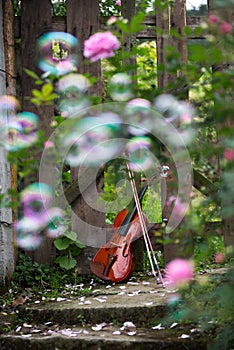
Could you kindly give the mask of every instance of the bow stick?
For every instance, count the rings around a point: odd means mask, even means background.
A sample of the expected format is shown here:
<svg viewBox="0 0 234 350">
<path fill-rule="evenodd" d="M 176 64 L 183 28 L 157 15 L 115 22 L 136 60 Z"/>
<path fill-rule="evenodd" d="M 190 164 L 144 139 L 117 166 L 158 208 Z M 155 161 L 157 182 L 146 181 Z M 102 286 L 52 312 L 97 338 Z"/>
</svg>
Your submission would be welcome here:
<svg viewBox="0 0 234 350">
<path fill-rule="evenodd" d="M 155 265 L 157 269 L 159 278 L 162 284 L 163 288 L 165 288 L 165 287 L 161 273 L 157 260 L 155 256 L 151 242 L 149 236 L 145 221 L 143 217 L 141 206 L 137 192 L 136 186 L 133 173 L 130 168 L 128 162 L 127 163 L 127 167 L 131 184 L 136 205 L 141 226 L 144 239 L 147 251 L 147 253 L 150 263 L 152 271 L 157 283 L 157 278 L 154 266 L 155 263 Z M 150 251 L 151 251 L 153 257 L 154 263 L 153 263 Z M 150 182 L 152 182 L 155 177 L 154 175 L 151 180 Z"/>
</svg>

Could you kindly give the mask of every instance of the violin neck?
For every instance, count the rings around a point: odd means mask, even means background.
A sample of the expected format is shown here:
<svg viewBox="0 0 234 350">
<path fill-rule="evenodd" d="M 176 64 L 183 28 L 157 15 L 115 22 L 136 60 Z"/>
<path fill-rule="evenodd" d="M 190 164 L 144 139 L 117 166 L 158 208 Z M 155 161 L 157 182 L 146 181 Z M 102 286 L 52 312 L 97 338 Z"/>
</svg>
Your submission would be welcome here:
<svg viewBox="0 0 234 350">
<path fill-rule="evenodd" d="M 129 226 L 133 219 L 136 213 L 137 209 L 137 207 L 135 202 L 134 200 L 134 205 L 131 211 L 129 212 L 128 213 L 123 222 L 121 226 L 118 231 L 119 234 L 123 236 L 124 236 L 127 234 Z M 140 204 L 146 191 L 148 187 L 148 185 L 142 187 L 138 194 L 139 200 L 140 202 Z"/>
</svg>

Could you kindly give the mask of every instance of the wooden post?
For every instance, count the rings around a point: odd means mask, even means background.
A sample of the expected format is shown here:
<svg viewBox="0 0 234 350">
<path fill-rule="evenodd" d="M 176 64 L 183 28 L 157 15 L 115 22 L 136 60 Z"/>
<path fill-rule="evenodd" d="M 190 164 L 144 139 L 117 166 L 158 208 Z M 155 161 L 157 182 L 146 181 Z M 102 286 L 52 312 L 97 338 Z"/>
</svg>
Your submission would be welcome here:
<svg viewBox="0 0 234 350">
<path fill-rule="evenodd" d="M 76 232 L 78 239 L 86 244 L 86 248 L 82 252 L 77 258 L 78 264 L 78 273 L 90 273 L 89 263 L 97 251 L 97 247 L 102 245 L 104 243 L 103 238 L 105 238 L 105 213 L 103 207 L 103 211 L 99 211 L 94 208 L 95 204 L 95 199 L 93 200 L 93 204 L 92 208 L 85 200 L 84 197 L 94 198 L 94 192 L 102 192 L 103 182 L 103 175 L 97 181 L 90 183 L 88 187 L 82 195 L 77 198 L 72 204 L 72 230 Z M 101 78 L 101 64 L 100 60 L 96 62 L 87 64 L 84 59 L 83 54 L 84 41 L 99 30 L 100 21 L 99 18 L 99 0 L 67 0 L 67 32 L 73 35 L 77 38 L 79 43 L 78 56 L 78 72 L 82 74 L 88 73 L 91 76 L 95 76 L 98 82 L 89 89 L 90 94 L 102 95 L 103 88 Z M 71 171 L 73 181 L 77 181 L 85 169 L 79 168 L 72 168 Z"/>
<path fill-rule="evenodd" d="M 224 221 L 223 230 L 224 242 L 225 248 L 230 247 L 234 248 L 234 216 L 232 215 L 233 216 L 223 218 L 223 223 Z M 227 7 L 220 9 L 216 9 L 212 0 L 208 0 L 208 11 L 209 15 L 214 13 L 221 17 L 223 20 L 232 23 L 233 17 L 233 12 L 228 9 Z M 230 115 L 226 117 L 225 122 L 221 125 L 218 120 L 216 124 L 217 132 L 221 127 L 225 127 L 224 126 L 233 130 L 234 127 L 232 111 L 230 111 Z M 226 67 L 229 62 L 223 62 L 222 64 L 216 65 L 212 67 L 214 72 L 215 71 L 221 71 L 226 68 Z M 222 181 L 222 169 L 220 165 L 220 175 Z M 224 141 L 221 138 L 217 141 L 221 144 Z M 223 200 L 224 207 L 228 204 L 225 204 L 225 200 Z M 234 97 L 232 101 L 234 105 Z"/>
<path fill-rule="evenodd" d="M 52 31 L 52 12 L 50 0 L 22 0 L 21 3 L 21 85 L 22 107 L 23 111 L 29 111 L 35 113 L 40 118 L 40 127 L 44 132 L 45 137 L 49 137 L 51 133 L 51 127 L 50 125 L 51 119 L 54 113 L 54 107 L 53 105 L 38 107 L 31 103 L 30 98 L 32 89 L 37 88 L 34 83 L 33 79 L 25 73 L 24 68 L 26 68 L 35 72 L 40 75 L 43 73 L 37 66 L 36 48 L 38 39 L 45 33 Z M 26 253 L 34 260 L 40 263 L 49 264 L 51 260 L 52 251 L 56 249 L 52 246 L 52 240 L 46 237 L 40 247 L 34 251 Z M 25 180 L 24 186 L 32 182 L 38 181 L 38 173 L 33 176 Z M 40 154 L 38 154 L 38 158 L 40 158 Z"/>
<path fill-rule="evenodd" d="M 6 82 L 6 95 L 16 96 L 16 85 L 15 62 L 15 56 L 14 33 L 14 11 L 13 4 L 12 0 L 5 0 L 3 3 L 3 26 L 4 48 L 5 60 Z M 17 192 L 17 168 L 15 165 L 11 165 L 10 169 L 11 171 L 11 187 Z M 14 228 L 12 226 L 14 246 L 15 262 L 17 258 L 16 236 L 16 233 Z M 17 218 L 17 209 L 13 208 L 12 211 L 12 221 L 15 222 Z"/>
<path fill-rule="evenodd" d="M 156 7 L 156 40 L 157 60 L 157 64 L 158 74 L 157 78 L 158 82 L 158 88 L 161 89 L 165 88 L 169 83 L 169 79 L 170 77 L 168 73 L 163 68 L 164 63 L 165 65 L 166 60 L 166 56 L 167 52 L 166 48 L 169 44 L 169 40 L 170 18 L 170 7 L 168 6 L 163 12 L 160 7 Z"/>
<path fill-rule="evenodd" d="M 167 46 L 173 46 L 176 51 L 180 53 L 182 62 L 187 62 L 187 43 L 183 35 L 183 30 L 186 25 L 186 0 L 175 0 L 173 7 L 168 6 L 163 11 L 160 6 L 156 8 L 156 43 L 157 55 L 158 77 L 158 86 L 163 92 L 167 92 L 168 85 L 173 82 L 175 86 L 175 94 L 177 86 L 176 83 L 179 72 L 174 74 L 170 74 L 164 69 L 167 58 Z M 166 192 L 168 197 L 177 194 L 177 177 L 175 165 L 168 153 L 168 163 L 170 170 L 167 180 L 163 179 L 162 182 L 162 196 Z M 169 243 L 164 245 L 164 261 L 166 263 L 182 253 L 179 252 L 179 245 L 174 243 Z M 170 31 L 173 27 L 183 37 L 178 39 L 170 37 Z M 163 207 L 163 218 L 167 220 L 170 213 L 167 207 Z M 174 232 L 169 235 L 169 239 L 175 239 L 176 232 Z M 185 97 L 187 98 L 187 92 Z"/>
<path fill-rule="evenodd" d="M 12 228 L 11 226 L 12 222 L 12 212 L 10 208 L 1 208 L 0 211 L 0 277 L 0 286 L 5 287 L 10 281 L 11 277 L 14 270 L 15 261 L 14 246 L 14 240 Z M 6 95 L 6 72 L 4 49 L 3 26 L 3 7 L 2 0 L 0 0 L 0 95 Z M 7 163 L 6 153 L 1 145 L 0 147 L 0 188 L 2 193 L 6 193 L 11 186 L 11 179 L 10 166 L 8 162 Z"/>
<path fill-rule="evenodd" d="M 43 34 L 52 30 L 52 9 L 50 0 L 21 0 L 21 5 L 21 80 L 22 110 L 32 112 L 39 115 L 41 126 L 47 138 L 51 133 L 50 121 L 54 113 L 54 106 L 44 106 L 39 108 L 32 104 L 29 98 L 32 95 L 31 90 L 36 87 L 32 78 L 25 73 L 24 68 L 26 68 L 35 72 L 40 75 L 43 73 L 37 66 L 37 59 L 36 55 L 37 41 Z"/>
</svg>

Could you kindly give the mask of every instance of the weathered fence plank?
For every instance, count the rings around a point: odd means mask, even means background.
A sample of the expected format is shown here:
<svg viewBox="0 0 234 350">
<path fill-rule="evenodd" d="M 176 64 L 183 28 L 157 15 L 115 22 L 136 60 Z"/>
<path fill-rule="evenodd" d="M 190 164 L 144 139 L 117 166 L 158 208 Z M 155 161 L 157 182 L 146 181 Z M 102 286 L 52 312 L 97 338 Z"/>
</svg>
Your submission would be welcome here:
<svg viewBox="0 0 234 350">
<path fill-rule="evenodd" d="M 98 233 L 99 229 L 105 227 L 105 215 L 104 206 L 102 212 L 95 209 L 95 202 L 94 195 L 95 191 L 101 192 L 103 185 L 103 176 L 99 176 L 97 181 L 89 183 L 85 191 L 77 199 L 72 202 L 72 230 L 77 232 L 78 239 L 86 244 L 86 248 L 78 257 L 79 273 L 90 273 L 89 262 L 97 251 L 97 248 L 98 242 L 103 243 L 103 235 Z M 97 77 L 97 81 L 89 90 L 89 92 L 101 97 L 103 88 L 101 78 L 101 64 L 100 60 L 91 64 L 86 64 L 83 55 L 83 51 L 84 41 L 88 39 L 91 35 L 98 31 L 100 27 L 99 8 L 99 0 L 67 0 L 66 5 L 67 11 L 66 24 L 68 32 L 76 37 L 79 41 L 78 58 L 78 69 L 79 73 L 83 74 L 87 73 L 91 76 Z M 83 167 L 71 169 L 72 180 L 77 181 L 80 179 L 81 173 L 87 170 Z M 90 197 L 94 199 L 93 208 L 88 204 L 83 197 Z"/>
<path fill-rule="evenodd" d="M 156 37 L 156 33 L 155 29 L 156 23 L 155 16 L 146 16 L 144 22 L 144 29 L 137 33 L 137 39 L 145 39 L 154 40 Z M 196 30 L 200 25 L 205 18 L 206 17 L 200 16 L 187 16 L 187 25 L 191 30 L 189 38 L 192 39 L 205 39 L 203 33 L 197 35 Z M 52 19 L 52 31 L 67 31 L 67 21 L 66 17 L 60 16 L 54 16 Z M 21 33 L 20 24 L 20 17 L 15 17 L 15 21 L 14 28 L 15 38 L 20 38 Z M 105 27 L 106 18 L 101 18 L 100 23 L 100 29 L 103 30 L 107 27 Z"/>
<path fill-rule="evenodd" d="M 36 55 L 37 47 L 37 42 L 41 35 L 52 30 L 51 4 L 50 0 L 40 0 L 39 2 L 36 0 L 22 0 L 21 5 L 21 22 L 20 26 L 21 46 L 21 85 L 22 107 L 23 110 L 32 112 L 39 116 L 40 123 L 40 127 L 44 132 L 45 137 L 49 137 L 51 130 L 50 122 L 54 114 L 54 106 L 52 105 L 38 107 L 31 103 L 30 98 L 32 89 L 36 87 L 32 78 L 25 73 L 24 68 L 29 69 L 39 74 L 42 74 L 37 65 L 37 59 Z M 49 263 L 51 260 L 51 253 L 53 249 L 52 240 L 46 237 L 40 247 L 34 251 L 28 253 L 34 260 L 40 263 Z M 38 174 L 36 173 L 32 176 L 31 176 L 25 180 L 25 185 L 38 180 Z M 40 159 L 40 154 L 38 154 L 38 159 Z"/>
<path fill-rule="evenodd" d="M 1 208 L 0 211 L 0 286 L 6 286 L 10 282 L 11 276 L 14 270 L 15 260 L 14 244 L 14 240 L 13 233 L 11 225 L 12 221 L 12 212 L 10 208 Z M 3 23 L 3 7 L 2 0 L 0 0 L 0 95 L 6 95 L 6 71 L 4 50 Z M 10 166 L 6 159 L 6 153 L 1 145 L 0 150 L 0 191 L 3 193 L 7 193 L 7 191 L 11 186 L 11 177 Z"/>
</svg>

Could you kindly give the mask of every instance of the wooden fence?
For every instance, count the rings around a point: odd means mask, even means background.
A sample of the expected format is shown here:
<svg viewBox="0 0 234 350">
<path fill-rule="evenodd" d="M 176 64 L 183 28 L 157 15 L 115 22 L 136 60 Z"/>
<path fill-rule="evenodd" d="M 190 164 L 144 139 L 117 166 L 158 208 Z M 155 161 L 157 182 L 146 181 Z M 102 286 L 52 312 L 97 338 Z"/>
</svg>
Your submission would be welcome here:
<svg viewBox="0 0 234 350">
<path fill-rule="evenodd" d="M 23 68 L 27 68 L 41 75 L 36 63 L 35 52 L 37 41 L 41 35 L 47 32 L 54 31 L 62 31 L 71 33 L 78 38 L 81 48 L 84 40 L 99 30 L 105 28 L 105 20 L 98 17 L 98 0 L 85 0 L 79 1 L 67 0 L 67 17 L 52 17 L 51 12 L 50 1 L 44 0 L 39 1 L 35 0 L 24 0 L 22 3 L 22 13 L 21 17 L 15 17 L 14 27 L 17 89 L 17 96 L 22 96 L 22 109 L 36 113 L 40 117 L 41 127 L 45 132 L 46 137 L 51 134 L 50 119 L 54 113 L 54 106 L 47 106 L 39 109 L 31 103 L 27 97 L 31 95 L 31 92 L 34 87 L 32 79 L 24 72 Z M 76 183 L 77 173 L 77 169 L 72 169 L 72 176 L 73 182 L 66 191 L 65 195 L 68 197 L 68 201 L 71 205 L 74 212 L 82 214 L 85 221 L 101 227 L 105 227 L 105 215 L 94 210 L 87 205 L 82 199 Z M 156 40 L 156 18 L 153 16 L 147 16 L 144 22 L 144 29 L 137 34 L 137 38 L 141 40 Z M 36 260 L 43 263 L 49 263 L 51 258 L 54 253 L 51 240 L 45 240 L 42 246 L 30 255 Z M 101 77 L 101 67 L 100 62 L 96 62 L 88 66 L 84 66 L 82 52 L 79 50 L 79 73 L 88 73 L 92 76 Z M 197 29 L 203 18 L 199 17 L 187 17 L 187 24 L 191 29 L 190 39 L 203 38 Z M 93 254 L 93 250 L 87 249 L 83 258 L 79 263 L 84 267 Z M 98 83 L 92 88 L 96 95 L 101 95 L 102 91 L 102 86 Z M 76 230 L 78 224 L 74 215 L 72 219 L 73 230 Z M 83 273 L 88 268 L 83 268 Z M 82 232 L 82 226 L 78 229 Z M 81 241 L 83 237 L 78 237 Z"/>
</svg>

